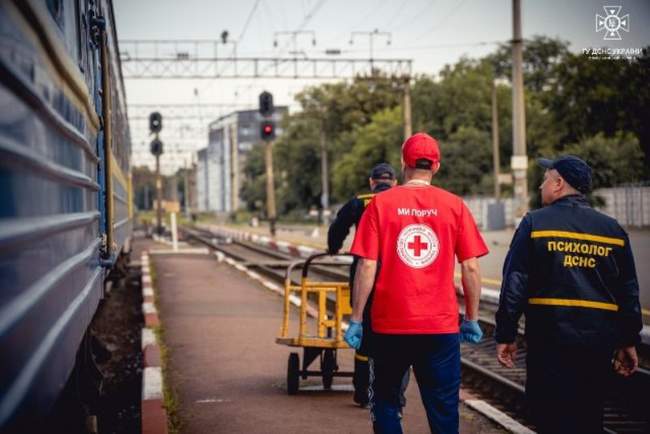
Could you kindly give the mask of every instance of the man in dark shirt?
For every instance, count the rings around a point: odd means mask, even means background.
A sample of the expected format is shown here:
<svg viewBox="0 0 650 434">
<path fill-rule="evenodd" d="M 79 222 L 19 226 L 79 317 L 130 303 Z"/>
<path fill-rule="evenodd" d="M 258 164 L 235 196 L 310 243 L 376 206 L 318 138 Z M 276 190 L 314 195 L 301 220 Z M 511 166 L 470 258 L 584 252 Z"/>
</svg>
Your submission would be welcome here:
<svg viewBox="0 0 650 434">
<path fill-rule="evenodd" d="M 546 169 L 540 189 L 544 208 L 528 213 L 521 222 L 514 236 L 504 264 L 503 279 L 496 321 L 497 360 L 504 366 L 514 368 L 518 322 L 522 313 L 526 316 L 527 370 L 526 395 L 533 420 L 539 433 L 602 433 L 605 380 L 611 371 L 614 357 L 614 370 L 624 376 L 632 375 L 638 364 L 635 345 L 639 343 L 642 325 L 637 278 L 629 238 L 617 221 L 592 209 L 585 197 L 591 186 L 591 169 L 586 162 L 575 156 L 563 156 L 554 160 L 540 159 L 539 164 Z"/>
<path fill-rule="evenodd" d="M 392 187 L 397 183 L 394 169 L 388 163 L 380 163 L 373 167 L 368 181 L 372 193 L 357 195 L 346 203 L 339 211 L 328 232 L 328 253 L 333 254 L 338 253 L 353 226 L 357 226 L 366 207 L 375 195 Z M 355 352 L 355 367 L 353 379 L 353 384 L 355 389 L 354 401 L 362 406 L 366 406 L 369 400 L 368 395 L 369 372 L 368 363 L 368 347 L 369 339 L 364 339 L 361 348 Z M 355 256 L 350 271 L 350 287 L 351 289 L 358 260 Z"/>
</svg>

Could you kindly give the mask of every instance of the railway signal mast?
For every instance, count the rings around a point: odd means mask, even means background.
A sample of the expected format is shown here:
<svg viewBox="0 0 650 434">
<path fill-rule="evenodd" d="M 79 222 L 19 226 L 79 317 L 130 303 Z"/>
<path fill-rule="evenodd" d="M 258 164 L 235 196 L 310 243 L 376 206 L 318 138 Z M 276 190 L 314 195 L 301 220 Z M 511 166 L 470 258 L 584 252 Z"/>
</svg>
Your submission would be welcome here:
<svg viewBox="0 0 650 434">
<path fill-rule="evenodd" d="M 267 205 L 267 216 L 269 220 L 270 230 L 271 235 L 275 236 L 276 209 L 273 172 L 272 145 L 275 138 L 275 124 L 272 118 L 274 111 L 273 96 L 270 92 L 264 91 L 259 96 L 259 112 L 264 119 L 260 124 L 260 134 L 261 140 L 265 142 L 266 187 Z"/>
<path fill-rule="evenodd" d="M 160 156 L 163 152 L 163 143 L 159 138 L 159 134 L 162 129 L 162 115 L 158 112 L 152 112 L 149 117 L 149 128 L 151 133 L 155 135 L 155 136 L 150 145 L 150 152 L 155 156 L 156 164 L 156 172 L 155 176 L 156 182 L 156 231 L 158 234 L 162 234 L 162 209 L 161 205 L 162 197 L 162 184 L 160 176 Z"/>
</svg>

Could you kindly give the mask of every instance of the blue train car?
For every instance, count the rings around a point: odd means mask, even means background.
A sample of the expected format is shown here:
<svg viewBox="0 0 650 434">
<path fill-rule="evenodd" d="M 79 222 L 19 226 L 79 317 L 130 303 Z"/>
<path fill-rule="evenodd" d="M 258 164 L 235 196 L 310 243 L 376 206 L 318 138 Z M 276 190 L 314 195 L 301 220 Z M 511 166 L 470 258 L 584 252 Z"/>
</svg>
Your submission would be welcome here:
<svg viewBox="0 0 650 434">
<path fill-rule="evenodd" d="M 130 141 L 112 4 L 110 0 L 0 0 L 0 429 L 20 425 L 20 421 L 48 413 L 72 373 L 79 348 L 104 292 L 104 282 L 110 271 L 127 250 L 131 229 Z"/>
</svg>

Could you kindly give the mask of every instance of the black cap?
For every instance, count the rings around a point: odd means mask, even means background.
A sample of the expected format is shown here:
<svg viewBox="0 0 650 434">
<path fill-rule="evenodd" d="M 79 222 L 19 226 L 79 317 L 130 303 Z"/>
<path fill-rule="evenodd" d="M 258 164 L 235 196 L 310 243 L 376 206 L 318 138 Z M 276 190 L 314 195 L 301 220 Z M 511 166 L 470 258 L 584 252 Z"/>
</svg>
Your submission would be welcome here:
<svg viewBox="0 0 650 434">
<path fill-rule="evenodd" d="M 537 160 L 538 164 L 545 169 L 555 169 L 562 177 L 567 182 L 574 188 L 583 194 L 590 191 L 592 183 L 592 169 L 585 161 L 578 157 L 573 155 L 563 155 L 553 160 L 542 158 Z"/>
<path fill-rule="evenodd" d="M 396 177 L 395 171 L 391 165 L 387 163 L 380 163 L 373 167 L 370 173 L 370 177 L 374 180 L 394 180 Z"/>
</svg>

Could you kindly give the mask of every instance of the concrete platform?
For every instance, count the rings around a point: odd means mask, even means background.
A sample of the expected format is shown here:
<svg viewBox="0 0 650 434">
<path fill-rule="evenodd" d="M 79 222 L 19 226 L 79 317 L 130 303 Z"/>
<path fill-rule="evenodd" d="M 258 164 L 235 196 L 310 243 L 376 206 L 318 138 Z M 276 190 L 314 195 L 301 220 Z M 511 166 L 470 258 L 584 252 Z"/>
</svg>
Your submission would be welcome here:
<svg viewBox="0 0 650 434">
<path fill-rule="evenodd" d="M 220 432 L 243 433 L 366 433 L 372 431 L 368 411 L 353 404 L 349 386 L 350 379 L 335 379 L 335 391 L 320 391 L 320 378 L 300 382 L 306 388 L 294 396 L 288 396 L 285 387 L 287 359 L 291 349 L 275 343 L 282 316 L 281 297 L 236 269 L 209 256 L 151 255 L 151 264 L 156 273 L 159 313 L 169 357 L 167 380 L 179 399 L 178 413 L 184 433 L 213 433 Z M 404 422 L 405 432 L 428 432 L 428 427 L 415 382 L 411 382 L 407 395 L 408 401 Z M 461 433 L 497 433 L 505 431 L 479 413 L 461 403 Z M 352 370 L 352 350 L 340 350 L 338 360 L 342 370 Z"/>
</svg>

